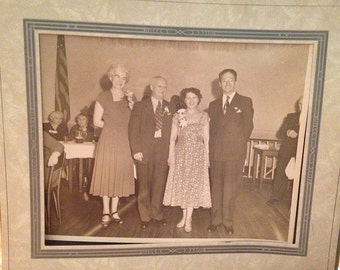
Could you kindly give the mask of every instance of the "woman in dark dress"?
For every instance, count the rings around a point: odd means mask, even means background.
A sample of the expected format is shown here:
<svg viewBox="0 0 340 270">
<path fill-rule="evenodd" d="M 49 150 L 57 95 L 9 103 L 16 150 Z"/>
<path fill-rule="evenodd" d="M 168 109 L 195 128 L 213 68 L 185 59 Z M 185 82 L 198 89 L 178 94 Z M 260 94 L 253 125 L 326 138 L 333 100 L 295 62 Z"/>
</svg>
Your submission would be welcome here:
<svg viewBox="0 0 340 270">
<path fill-rule="evenodd" d="M 135 193 L 133 161 L 130 152 L 130 148 L 128 138 L 128 125 L 130 114 L 133 104 L 133 92 L 125 91 L 123 89 L 128 79 L 128 70 L 122 65 L 111 66 L 107 73 L 112 85 L 111 90 L 101 92 L 98 96 L 95 105 L 93 120 L 95 126 L 102 128 L 101 134 L 96 148 L 94 169 L 90 191 L 91 194 L 102 197 L 103 202 L 102 221 L 102 225 L 106 227 L 112 221 L 116 223 L 122 223 L 117 210 L 119 198 L 128 196 Z"/>
</svg>

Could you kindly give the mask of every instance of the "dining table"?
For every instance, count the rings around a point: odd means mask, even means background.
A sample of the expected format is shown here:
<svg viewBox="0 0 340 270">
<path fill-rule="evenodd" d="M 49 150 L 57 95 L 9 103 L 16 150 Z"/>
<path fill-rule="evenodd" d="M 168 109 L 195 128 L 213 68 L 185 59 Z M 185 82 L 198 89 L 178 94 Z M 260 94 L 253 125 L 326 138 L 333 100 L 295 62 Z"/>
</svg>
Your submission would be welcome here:
<svg viewBox="0 0 340 270">
<path fill-rule="evenodd" d="M 90 158 L 90 159 L 94 158 L 95 150 L 96 146 L 96 142 L 86 142 L 78 143 L 74 141 L 69 141 L 65 142 L 61 142 L 64 146 L 64 150 L 68 168 L 67 173 L 67 178 L 69 185 L 69 189 L 71 193 L 73 190 L 73 161 L 77 159 L 79 160 L 79 171 L 78 176 L 79 176 L 78 180 L 79 186 L 79 192 L 83 192 L 84 164 L 84 159 L 86 159 Z"/>
</svg>

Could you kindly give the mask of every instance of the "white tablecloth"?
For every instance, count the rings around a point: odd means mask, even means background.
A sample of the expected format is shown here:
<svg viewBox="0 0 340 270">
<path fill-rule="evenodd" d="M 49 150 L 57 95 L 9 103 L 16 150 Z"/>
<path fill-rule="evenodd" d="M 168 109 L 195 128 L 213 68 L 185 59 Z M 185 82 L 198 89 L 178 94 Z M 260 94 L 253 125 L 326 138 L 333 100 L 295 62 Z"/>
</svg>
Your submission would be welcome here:
<svg viewBox="0 0 340 270">
<path fill-rule="evenodd" d="M 66 143 L 62 142 L 62 145 L 63 143 L 65 149 L 64 150 L 66 154 L 66 159 L 81 158 L 94 158 L 94 154 L 96 145 L 96 143 L 91 142 L 77 143 L 73 142 L 75 141 L 71 141 Z"/>
</svg>

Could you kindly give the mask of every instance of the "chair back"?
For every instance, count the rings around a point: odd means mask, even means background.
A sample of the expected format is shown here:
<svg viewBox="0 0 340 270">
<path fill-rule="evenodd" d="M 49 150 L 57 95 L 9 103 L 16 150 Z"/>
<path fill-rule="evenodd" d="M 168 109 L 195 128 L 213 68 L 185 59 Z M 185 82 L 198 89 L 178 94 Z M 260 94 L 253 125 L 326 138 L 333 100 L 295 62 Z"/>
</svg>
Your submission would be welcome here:
<svg viewBox="0 0 340 270">
<path fill-rule="evenodd" d="M 57 217 L 60 223 L 61 223 L 60 202 L 60 186 L 62 174 L 66 157 L 66 155 L 64 151 L 63 154 L 58 158 L 61 159 L 61 166 L 56 167 L 55 165 L 50 167 L 49 166 L 48 179 L 47 186 L 45 191 L 46 201 L 45 208 L 46 206 L 46 229 L 48 233 L 50 231 L 51 223 L 51 205 L 50 207 L 51 201 L 51 195 L 53 195 L 55 204 L 56 214 L 57 212 Z"/>
</svg>

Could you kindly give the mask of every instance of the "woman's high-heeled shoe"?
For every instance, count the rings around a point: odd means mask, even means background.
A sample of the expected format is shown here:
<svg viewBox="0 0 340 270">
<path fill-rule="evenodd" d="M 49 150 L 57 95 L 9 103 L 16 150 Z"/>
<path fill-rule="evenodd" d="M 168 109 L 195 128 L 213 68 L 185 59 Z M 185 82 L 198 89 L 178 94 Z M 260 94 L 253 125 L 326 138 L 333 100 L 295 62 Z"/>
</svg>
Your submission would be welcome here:
<svg viewBox="0 0 340 270">
<path fill-rule="evenodd" d="M 108 225 L 109 225 L 111 221 L 111 217 L 110 214 L 103 214 L 102 217 L 101 223 L 103 227 L 108 227 Z M 106 218 L 107 217 L 109 218 Z"/>
<path fill-rule="evenodd" d="M 185 218 L 183 217 L 180 222 L 176 225 L 178 229 L 179 228 L 183 228 L 185 224 Z"/>
<path fill-rule="evenodd" d="M 117 212 L 113 212 L 111 215 L 112 221 L 115 223 L 122 224 L 123 222 L 119 216 L 118 217 L 118 212 L 116 211 Z M 118 218 L 113 216 L 116 214 L 117 214 Z"/>
<path fill-rule="evenodd" d="M 184 228 L 185 232 L 190 233 L 192 230 L 192 220 L 190 219 L 189 221 L 188 219 L 185 223 L 185 224 Z"/>
</svg>

